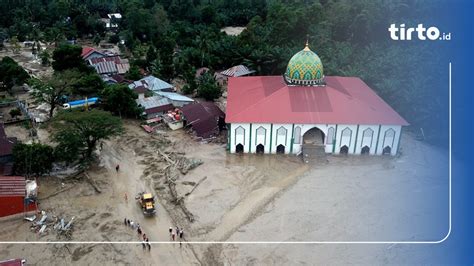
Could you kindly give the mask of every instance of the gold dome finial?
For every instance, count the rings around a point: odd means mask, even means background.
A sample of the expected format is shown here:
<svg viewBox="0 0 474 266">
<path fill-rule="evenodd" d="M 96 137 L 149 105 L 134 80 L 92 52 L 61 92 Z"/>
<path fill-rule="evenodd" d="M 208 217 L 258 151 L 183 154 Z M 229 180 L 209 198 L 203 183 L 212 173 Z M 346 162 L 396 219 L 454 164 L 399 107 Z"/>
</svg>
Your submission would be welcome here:
<svg viewBox="0 0 474 266">
<path fill-rule="evenodd" d="M 304 51 L 310 51 L 309 46 L 309 36 L 307 33 L 307 36 L 305 37 L 307 37 L 305 46 Z"/>
</svg>

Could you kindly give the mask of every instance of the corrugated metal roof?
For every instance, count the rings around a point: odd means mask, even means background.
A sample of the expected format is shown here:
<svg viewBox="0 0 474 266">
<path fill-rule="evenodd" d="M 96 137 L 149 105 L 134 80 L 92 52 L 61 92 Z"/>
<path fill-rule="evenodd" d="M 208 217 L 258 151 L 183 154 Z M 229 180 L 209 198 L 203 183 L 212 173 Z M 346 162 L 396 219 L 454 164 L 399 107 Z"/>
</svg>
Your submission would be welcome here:
<svg viewBox="0 0 474 266">
<path fill-rule="evenodd" d="M 180 94 L 172 92 L 157 91 L 157 92 L 155 91 L 156 94 L 169 99 L 173 101 L 190 102 L 194 102 L 194 100 L 190 98 Z"/>
<path fill-rule="evenodd" d="M 136 102 L 137 104 L 142 106 L 145 110 L 157 107 L 166 105 L 171 103 L 168 98 L 163 98 L 158 96 L 154 96 L 152 97 L 148 97 L 140 99 L 137 99 Z"/>
<path fill-rule="evenodd" d="M 255 72 L 248 69 L 246 66 L 242 65 L 237 65 L 221 72 L 220 73 L 226 76 L 231 77 L 238 77 L 247 75 Z"/>
<path fill-rule="evenodd" d="M 407 125 L 409 124 L 358 77 L 343 77 L 331 76 L 325 78 L 326 86 L 313 87 L 293 86 L 287 86 L 281 76 L 255 76 L 252 77 L 229 78 L 226 117 L 226 122 L 231 123 L 290 123 L 313 124 L 344 124 L 395 125 Z"/>
<path fill-rule="evenodd" d="M 25 196 L 26 194 L 26 182 L 24 177 L 18 176 L 0 176 L 0 197 L 11 196 Z"/>
<path fill-rule="evenodd" d="M 187 125 L 191 125 L 197 136 L 206 138 L 212 135 L 218 128 L 218 122 L 220 117 L 224 118 L 225 116 L 224 112 L 222 112 L 218 106 L 211 102 L 203 102 L 201 103 L 189 104 L 180 108 L 183 114 L 187 121 Z"/>
</svg>

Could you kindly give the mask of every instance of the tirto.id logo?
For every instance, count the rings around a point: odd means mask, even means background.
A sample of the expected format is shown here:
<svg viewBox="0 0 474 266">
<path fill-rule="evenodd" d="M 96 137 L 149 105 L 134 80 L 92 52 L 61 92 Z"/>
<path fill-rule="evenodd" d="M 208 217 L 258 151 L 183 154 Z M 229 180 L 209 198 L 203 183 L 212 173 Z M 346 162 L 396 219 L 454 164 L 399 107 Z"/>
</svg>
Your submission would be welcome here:
<svg viewBox="0 0 474 266">
<path fill-rule="evenodd" d="M 412 40 L 412 38 L 418 38 L 418 40 L 429 40 L 433 41 L 438 40 L 444 40 L 448 41 L 451 40 L 451 32 L 445 33 L 441 33 L 437 27 L 433 26 L 426 28 L 422 24 L 418 24 L 417 28 L 411 27 L 406 28 L 404 23 L 397 27 L 396 24 L 391 24 L 388 30 L 390 34 L 391 39 L 396 41 L 400 40 L 404 41 L 405 40 Z"/>
</svg>

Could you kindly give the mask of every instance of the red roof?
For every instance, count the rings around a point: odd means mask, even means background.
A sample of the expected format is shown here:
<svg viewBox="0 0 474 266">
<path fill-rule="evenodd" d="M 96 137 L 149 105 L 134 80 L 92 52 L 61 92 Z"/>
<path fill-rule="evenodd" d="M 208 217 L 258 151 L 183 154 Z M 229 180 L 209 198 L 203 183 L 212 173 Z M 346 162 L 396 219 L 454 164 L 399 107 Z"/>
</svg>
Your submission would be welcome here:
<svg viewBox="0 0 474 266">
<path fill-rule="evenodd" d="M 313 124 L 364 124 L 407 125 L 409 124 L 358 77 L 341 77 L 335 76 L 325 77 L 326 86 L 313 87 L 299 86 L 287 86 L 281 76 L 255 76 L 247 77 L 229 78 L 226 119 L 226 123 L 290 123 Z"/>
<path fill-rule="evenodd" d="M 20 176 L 0 176 L 0 197 L 9 196 L 25 196 L 26 194 L 26 187 L 25 189 L 26 183 L 25 178 Z"/>
<path fill-rule="evenodd" d="M 82 51 L 81 56 L 84 58 L 88 56 L 88 55 L 94 51 L 95 51 L 95 49 L 91 47 L 82 47 Z"/>
</svg>

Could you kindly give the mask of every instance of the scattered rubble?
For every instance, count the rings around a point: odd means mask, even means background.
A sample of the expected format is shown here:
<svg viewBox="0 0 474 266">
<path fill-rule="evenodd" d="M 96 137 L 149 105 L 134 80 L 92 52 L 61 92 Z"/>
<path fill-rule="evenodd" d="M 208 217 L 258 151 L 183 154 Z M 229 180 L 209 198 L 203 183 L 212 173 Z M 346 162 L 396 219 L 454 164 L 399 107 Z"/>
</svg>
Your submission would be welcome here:
<svg viewBox="0 0 474 266">
<path fill-rule="evenodd" d="M 74 215 L 66 224 L 66 219 L 62 217 L 61 218 L 52 214 L 48 215 L 45 211 L 42 211 L 41 214 L 42 215 L 40 220 L 36 221 L 36 215 L 29 217 L 24 218 L 32 223 L 30 227 L 31 230 L 41 235 L 51 232 L 56 232 L 58 238 L 62 238 L 66 240 L 71 240 L 72 238 L 73 226 L 73 222 L 75 219 Z"/>
</svg>

